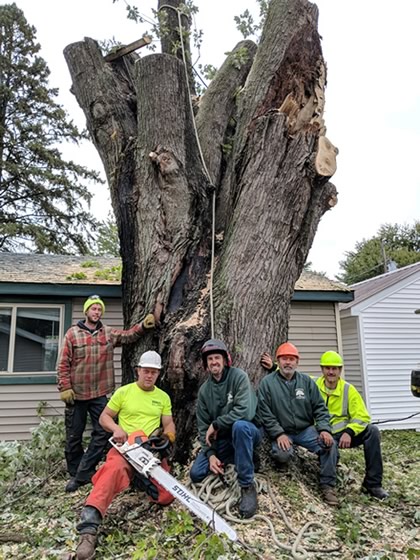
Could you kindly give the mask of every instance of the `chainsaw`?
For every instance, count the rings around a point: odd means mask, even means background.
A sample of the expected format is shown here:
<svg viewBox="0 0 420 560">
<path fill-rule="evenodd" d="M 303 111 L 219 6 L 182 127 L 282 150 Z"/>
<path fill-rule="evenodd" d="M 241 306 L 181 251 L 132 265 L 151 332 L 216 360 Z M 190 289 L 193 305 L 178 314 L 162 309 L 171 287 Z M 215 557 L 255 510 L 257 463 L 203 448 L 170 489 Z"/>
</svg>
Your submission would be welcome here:
<svg viewBox="0 0 420 560">
<path fill-rule="evenodd" d="M 116 444 L 112 437 L 108 440 L 116 450 L 121 453 L 131 466 L 142 475 L 148 478 L 152 478 L 193 513 L 198 517 L 205 522 L 205 524 L 217 533 L 224 533 L 231 541 L 236 541 L 238 537 L 234 529 L 230 527 L 224 519 L 212 508 L 201 500 L 175 478 L 160 466 L 161 461 L 151 450 L 155 452 L 160 452 L 170 443 L 160 437 L 151 437 L 145 441 L 139 437 L 135 437 L 132 444 L 133 438 L 123 444 Z"/>
</svg>

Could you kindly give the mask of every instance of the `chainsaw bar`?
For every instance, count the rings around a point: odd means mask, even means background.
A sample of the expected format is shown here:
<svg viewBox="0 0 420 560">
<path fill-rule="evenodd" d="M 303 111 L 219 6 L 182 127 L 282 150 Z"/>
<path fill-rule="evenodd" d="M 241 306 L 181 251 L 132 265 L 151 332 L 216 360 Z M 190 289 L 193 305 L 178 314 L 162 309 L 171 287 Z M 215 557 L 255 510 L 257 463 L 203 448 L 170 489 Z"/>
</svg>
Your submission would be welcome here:
<svg viewBox="0 0 420 560">
<path fill-rule="evenodd" d="M 212 508 L 195 495 L 175 478 L 163 469 L 160 465 L 160 460 L 151 452 L 138 444 L 131 445 L 127 442 L 122 445 L 118 445 L 110 438 L 111 445 L 120 452 L 131 465 L 142 475 L 154 479 L 177 499 L 186 507 L 216 532 L 226 534 L 230 540 L 236 541 L 238 537 L 234 529 L 228 525 L 226 521 Z"/>
</svg>

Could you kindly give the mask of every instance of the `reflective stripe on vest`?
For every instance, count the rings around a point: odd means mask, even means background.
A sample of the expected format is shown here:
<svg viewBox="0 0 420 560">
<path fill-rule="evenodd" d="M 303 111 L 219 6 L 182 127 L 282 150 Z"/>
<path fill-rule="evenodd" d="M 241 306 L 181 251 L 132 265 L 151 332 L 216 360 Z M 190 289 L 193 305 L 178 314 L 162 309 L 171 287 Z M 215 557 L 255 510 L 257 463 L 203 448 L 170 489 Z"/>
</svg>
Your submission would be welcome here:
<svg viewBox="0 0 420 560">
<path fill-rule="evenodd" d="M 349 384 L 345 382 L 343 395 L 342 412 L 342 416 L 345 417 L 349 416 L 348 411 L 348 406 Z"/>
<path fill-rule="evenodd" d="M 345 429 L 349 423 L 357 424 L 362 426 L 366 426 L 369 424 L 358 419 L 351 419 L 349 420 L 345 420 L 335 424 L 333 424 L 333 433 L 339 432 Z M 342 417 L 349 417 L 349 395 L 350 385 L 345 382 L 343 394 L 342 411 Z"/>
</svg>

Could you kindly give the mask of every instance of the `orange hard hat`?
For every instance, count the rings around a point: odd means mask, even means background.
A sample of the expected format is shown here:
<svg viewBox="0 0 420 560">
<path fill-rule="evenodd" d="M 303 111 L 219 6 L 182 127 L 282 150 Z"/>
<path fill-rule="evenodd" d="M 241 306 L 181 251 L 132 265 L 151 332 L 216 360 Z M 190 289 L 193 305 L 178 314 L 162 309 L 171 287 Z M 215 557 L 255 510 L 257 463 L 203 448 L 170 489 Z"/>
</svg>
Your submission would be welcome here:
<svg viewBox="0 0 420 560">
<path fill-rule="evenodd" d="M 299 353 L 297 348 L 293 344 L 289 342 L 285 342 L 278 347 L 276 351 L 276 358 L 283 356 L 293 356 L 299 359 Z"/>
</svg>

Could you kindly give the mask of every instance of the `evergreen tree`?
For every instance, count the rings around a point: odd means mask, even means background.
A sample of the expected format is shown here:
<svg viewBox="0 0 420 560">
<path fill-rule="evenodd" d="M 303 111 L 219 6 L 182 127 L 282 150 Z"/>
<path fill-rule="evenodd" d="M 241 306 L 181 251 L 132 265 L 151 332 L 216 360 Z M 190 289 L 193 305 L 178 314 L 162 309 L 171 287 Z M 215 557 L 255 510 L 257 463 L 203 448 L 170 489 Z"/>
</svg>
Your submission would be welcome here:
<svg viewBox="0 0 420 560">
<path fill-rule="evenodd" d="M 394 224 L 385 224 L 381 226 L 377 234 L 371 238 L 357 243 L 354 251 L 345 252 L 345 260 L 340 262 L 340 267 L 344 270 L 343 274 L 339 275 L 338 279 L 348 284 L 353 284 L 374 277 L 390 270 L 394 267 L 400 268 L 420 261 L 420 222 L 415 222 L 413 226 Z"/>
<path fill-rule="evenodd" d="M 118 230 L 116 222 L 112 212 L 110 212 L 106 220 L 99 222 L 97 233 L 95 253 L 97 255 L 120 257 L 120 244 L 118 234 Z"/>
<path fill-rule="evenodd" d="M 59 91 L 48 87 L 49 70 L 46 63 L 38 54 L 40 46 L 36 41 L 36 29 L 29 25 L 22 11 L 14 4 L 0 5 L 0 251 L 28 250 L 51 253 L 88 253 L 88 232 L 96 222 L 86 210 L 91 197 L 86 182 L 91 181 L 98 182 L 99 178 L 96 172 L 63 158 L 58 146 L 64 142 L 78 142 L 85 137 L 69 119 L 64 109 L 54 101 Z"/>
</svg>

